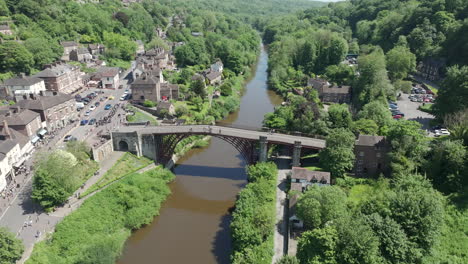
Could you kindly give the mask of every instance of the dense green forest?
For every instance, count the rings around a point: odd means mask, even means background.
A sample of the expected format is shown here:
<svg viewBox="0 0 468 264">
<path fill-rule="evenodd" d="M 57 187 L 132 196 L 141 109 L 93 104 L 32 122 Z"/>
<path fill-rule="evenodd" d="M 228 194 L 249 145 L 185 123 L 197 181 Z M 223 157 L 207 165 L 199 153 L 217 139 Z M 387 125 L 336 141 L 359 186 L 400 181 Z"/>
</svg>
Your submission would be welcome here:
<svg viewBox="0 0 468 264">
<path fill-rule="evenodd" d="M 468 189 L 468 103 L 467 85 L 468 59 L 467 32 L 468 2 L 463 0 L 417 1 L 401 1 L 354 0 L 331 4 L 325 7 L 305 10 L 289 15 L 272 18 L 264 27 L 263 41 L 269 45 L 269 86 L 286 97 L 286 104 L 276 108 L 274 112 L 266 115 L 264 124 L 272 128 L 326 136 L 326 148 L 319 153 L 319 169 L 330 171 L 338 186 L 312 189 L 304 193 L 298 203 L 298 214 L 305 222 L 307 231 L 299 239 L 297 258 L 290 261 L 302 263 L 466 263 L 468 246 L 467 228 L 468 216 L 466 193 Z M 408 92 L 412 85 L 410 74 L 415 72 L 417 64 L 427 58 L 444 58 L 447 63 L 434 106 L 435 122 L 445 125 L 451 132 L 450 137 L 428 138 L 418 122 L 407 120 L 393 120 L 388 101 L 395 101 L 400 92 Z M 378 135 L 386 136 L 391 146 L 389 155 L 390 167 L 388 179 L 352 179 L 347 176 L 354 166 L 354 143 L 357 134 Z M 350 104 L 332 104 L 325 107 L 315 90 L 307 86 L 308 77 L 326 78 L 330 83 L 352 86 L 352 100 Z M 358 54 L 357 64 L 351 66 L 341 63 L 347 54 Z"/>
</svg>

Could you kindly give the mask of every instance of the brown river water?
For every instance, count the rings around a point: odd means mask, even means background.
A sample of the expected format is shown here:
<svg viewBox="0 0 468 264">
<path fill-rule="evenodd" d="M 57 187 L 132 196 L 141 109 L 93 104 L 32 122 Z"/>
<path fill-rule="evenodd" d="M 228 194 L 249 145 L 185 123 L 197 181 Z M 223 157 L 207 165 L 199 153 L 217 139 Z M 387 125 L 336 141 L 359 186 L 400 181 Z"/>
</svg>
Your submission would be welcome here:
<svg viewBox="0 0 468 264">
<path fill-rule="evenodd" d="M 228 210 L 235 204 L 236 196 L 246 183 L 245 163 L 235 148 L 228 143 L 220 139 L 212 138 L 208 147 L 191 150 L 182 158 L 178 161 L 174 171 L 176 178 L 170 185 L 172 192 L 161 208 L 160 213 L 151 224 L 135 231 L 126 243 L 123 255 L 117 264 L 177 264 L 198 263 L 202 264 L 221 263 L 230 263 L 231 242 L 229 225 L 231 218 Z M 267 67 L 268 59 L 266 51 L 263 46 L 258 61 L 253 70 L 252 78 L 247 82 L 239 110 L 231 114 L 221 122 L 229 124 L 260 128 L 265 114 L 273 111 L 274 107 L 282 102 L 281 97 L 267 89 Z"/>
</svg>

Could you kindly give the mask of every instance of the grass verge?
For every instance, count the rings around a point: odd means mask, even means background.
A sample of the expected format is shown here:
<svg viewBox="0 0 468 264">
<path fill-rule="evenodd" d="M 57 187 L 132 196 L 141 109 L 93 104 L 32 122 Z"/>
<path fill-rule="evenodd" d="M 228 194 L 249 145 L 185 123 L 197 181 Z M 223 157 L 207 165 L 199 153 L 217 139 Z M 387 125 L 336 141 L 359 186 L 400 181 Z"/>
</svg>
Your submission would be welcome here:
<svg viewBox="0 0 468 264">
<path fill-rule="evenodd" d="M 63 264 L 82 263 L 114 263 L 120 255 L 126 239 L 131 235 L 131 231 L 139 228 L 152 222 L 154 218 L 159 212 L 162 203 L 171 192 L 167 184 L 174 179 L 174 175 L 169 171 L 160 168 L 156 168 L 141 174 L 134 173 L 132 177 L 128 177 L 86 200 L 80 208 L 66 217 L 56 226 L 55 231 L 47 240 L 37 243 L 30 258 L 26 263 L 33 264 L 59 263 Z"/>
<path fill-rule="evenodd" d="M 81 195 L 81 198 L 115 181 L 120 179 L 125 176 L 129 174 L 137 171 L 147 166 L 153 162 L 153 161 L 145 157 L 138 157 L 135 155 L 127 152 L 106 172 L 102 178 Z"/>
</svg>

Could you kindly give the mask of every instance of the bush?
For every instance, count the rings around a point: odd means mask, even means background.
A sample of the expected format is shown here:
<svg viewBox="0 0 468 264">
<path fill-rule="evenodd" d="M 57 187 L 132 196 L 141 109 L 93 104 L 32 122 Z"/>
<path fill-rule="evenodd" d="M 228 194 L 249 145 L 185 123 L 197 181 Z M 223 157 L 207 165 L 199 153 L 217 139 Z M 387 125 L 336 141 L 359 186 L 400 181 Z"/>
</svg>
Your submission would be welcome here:
<svg viewBox="0 0 468 264">
<path fill-rule="evenodd" d="M 143 104 L 143 106 L 148 107 L 155 107 L 157 104 L 154 102 L 149 100 L 145 100 Z"/>
<path fill-rule="evenodd" d="M 21 240 L 17 239 L 14 234 L 10 232 L 4 227 L 0 227 L 0 263 L 5 264 L 12 263 L 16 263 L 21 257 L 24 250 L 24 247 Z"/>
<path fill-rule="evenodd" d="M 231 257 L 233 263 L 246 263 L 271 264 L 273 253 L 273 239 L 275 220 L 276 215 L 275 210 L 277 169 L 275 163 L 259 163 L 248 167 L 249 178 L 249 182 L 245 188 L 241 191 L 235 205 L 236 208 L 233 214 L 233 219 L 231 223 L 231 231 L 233 250 Z"/>
</svg>

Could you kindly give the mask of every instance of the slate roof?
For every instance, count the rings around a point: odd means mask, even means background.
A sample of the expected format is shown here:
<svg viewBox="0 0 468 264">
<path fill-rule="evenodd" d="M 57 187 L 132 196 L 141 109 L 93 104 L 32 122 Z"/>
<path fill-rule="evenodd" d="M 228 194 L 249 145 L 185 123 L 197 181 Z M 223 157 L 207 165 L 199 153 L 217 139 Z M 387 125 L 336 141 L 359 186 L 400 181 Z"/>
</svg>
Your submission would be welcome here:
<svg viewBox="0 0 468 264">
<path fill-rule="evenodd" d="M 176 84 L 164 83 L 162 83 L 160 87 L 161 90 L 178 90 L 179 88 L 180 87 Z"/>
<path fill-rule="evenodd" d="M 348 94 L 350 91 L 351 86 L 333 86 L 329 87 L 325 86 L 324 88 L 323 86 L 323 93 L 343 94 Z"/>
<path fill-rule="evenodd" d="M 294 167 L 293 166 L 292 171 L 291 179 L 299 179 L 306 180 L 311 183 L 313 179 L 314 180 L 328 184 L 330 184 L 330 178 L 331 180 L 330 172 L 314 171 L 309 170 L 305 168 L 298 167 Z"/>
<path fill-rule="evenodd" d="M 98 73 L 99 73 L 101 77 L 114 77 L 119 74 L 120 70 L 118 67 L 102 67 L 98 69 Z"/>
<path fill-rule="evenodd" d="M 17 77 L 9 79 L 4 81 L 4 85 L 11 86 L 30 86 L 43 81 L 42 79 L 32 76 L 27 76 L 23 77 Z"/>
<path fill-rule="evenodd" d="M 221 73 L 219 72 L 213 71 L 215 72 L 211 72 L 206 75 L 206 78 L 211 81 L 212 81 L 221 76 Z"/>
<path fill-rule="evenodd" d="M 38 110 L 46 110 L 55 106 L 74 99 L 71 95 L 59 93 L 57 95 L 53 96 L 39 96 L 36 100 L 30 99 L 22 100 L 18 102 L 15 106 L 18 106 L 23 109 Z"/>
<path fill-rule="evenodd" d="M 9 25 L 0 25 L 0 30 L 10 30 L 10 29 Z"/>
<path fill-rule="evenodd" d="M 34 75 L 34 77 L 45 78 L 57 77 L 62 75 L 73 70 L 77 68 L 77 66 L 66 64 L 59 64 L 49 68 L 48 68 Z"/>
<path fill-rule="evenodd" d="M 13 149 L 18 143 L 11 139 L 8 139 L 4 140 L 0 140 L 0 154 L 4 156 L 0 156 L 0 160 L 4 160 L 3 159 L 7 153 Z"/>
<path fill-rule="evenodd" d="M 159 102 L 157 106 L 158 110 L 160 109 L 164 109 L 169 110 L 172 105 L 172 103 L 170 102 Z"/>
<path fill-rule="evenodd" d="M 74 41 L 62 41 L 61 44 L 63 47 L 67 47 L 78 46 L 78 43 Z"/>
<path fill-rule="evenodd" d="M 361 146 L 374 146 L 382 144 L 384 144 L 385 140 L 385 137 L 383 136 L 362 135 L 359 135 L 357 142 L 356 140 L 356 145 Z"/>
<path fill-rule="evenodd" d="M 0 122 L 2 122 L 5 120 L 7 121 L 8 125 L 12 126 L 19 125 L 26 125 L 30 123 L 35 119 L 40 116 L 39 113 L 27 109 L 23 109 L 18 113 L 12 113 L 12 115 L 8 116 L 0 116 Z"/>
</svg>

